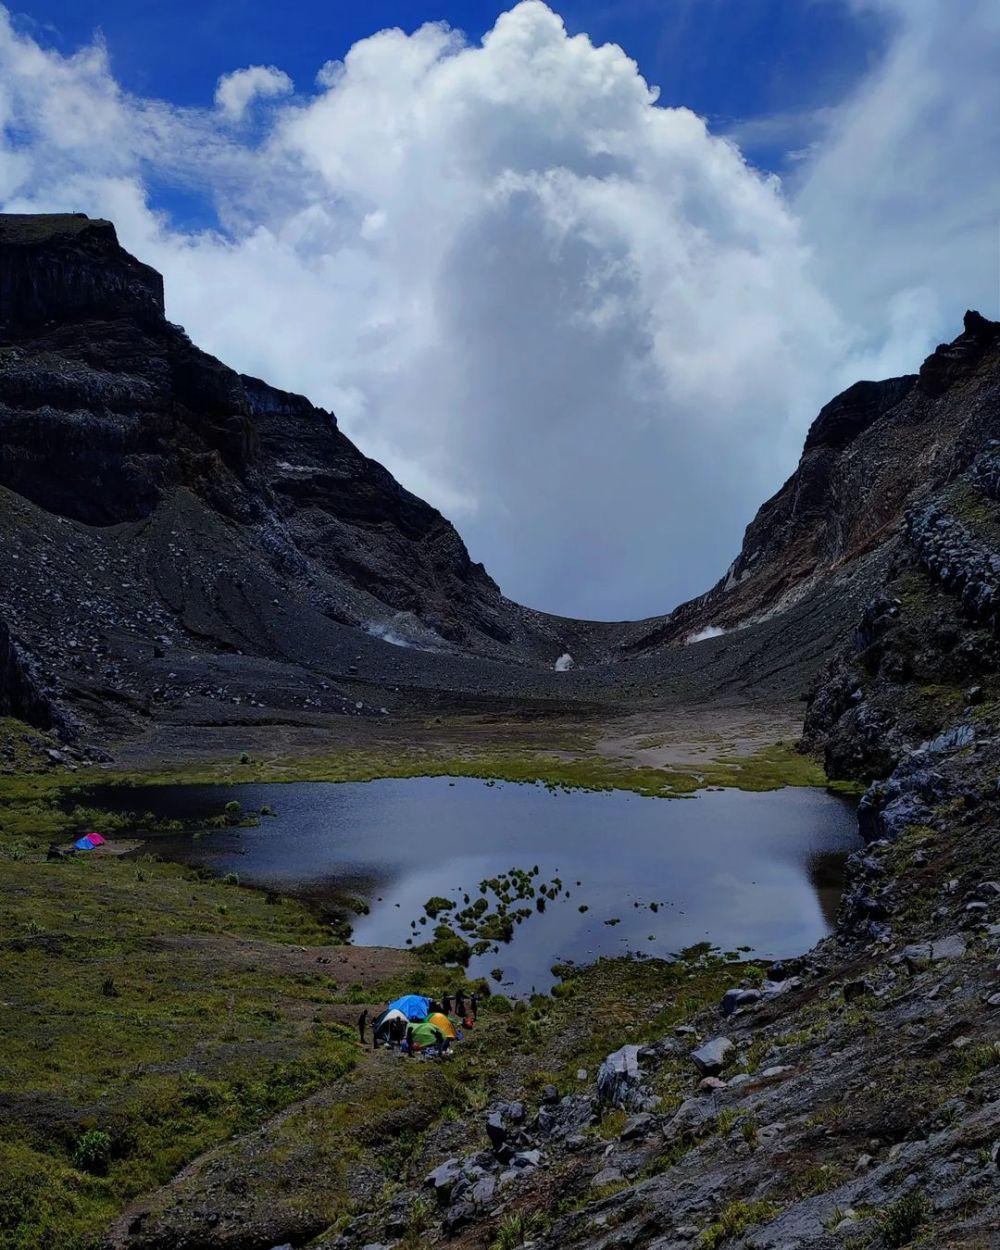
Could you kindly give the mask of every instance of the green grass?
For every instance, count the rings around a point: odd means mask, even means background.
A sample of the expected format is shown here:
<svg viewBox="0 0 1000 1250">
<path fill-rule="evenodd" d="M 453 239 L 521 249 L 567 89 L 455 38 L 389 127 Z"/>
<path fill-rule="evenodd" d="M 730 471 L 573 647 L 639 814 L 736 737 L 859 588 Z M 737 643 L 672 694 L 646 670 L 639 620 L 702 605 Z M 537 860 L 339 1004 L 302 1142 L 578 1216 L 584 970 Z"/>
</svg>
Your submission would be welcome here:
<svg viewBox="0 0 1000 1250">
<path fill-rule="evenodd" d="M 914 1191 L 897 1199 L 878 1214 L 877 1219 L 884 1245 L 892 1250 L 908 1245 L 925 1221 L 930 1211 L 930 1204 L 922 1194 Z"/>
<path fill-rule="evenodd" d="M 153 777 L 53 769 L 43 753 L 50 739 L 12 721 L 3 721 L 0 741 L 12 745 L 17 771 L 0 777 L 0 954 L 4 967 L 5 1038 L 0 1055 L 0 1089 L 8 1103 L 0 1134 L 0 1244 L 13 1250 L 92 1250 L 102 1229 L 132 1198 L 156 1189 L 192 1159 L 312 1093 L 362 1078 L 352 1031 L 324 1021 L 332 1005 L 370 1002 L 406 990 L 438 991 L 455 976 L 416 957 L 407 971 L 373 985 L 333 985 L 308 948 L 335 943 L 335 934 L 305 907 L 146 856 L 139 860 L 104 854 L 46 862 L 45 848 L 87 825 L 128 835 L 132 821 L 88 808 L 82 787 L 109 781 L 359 780 L 381 776 L 462 775 L 674 796 L 711 784 L 757 789 L 825 782 L 817 764 L 782 746 L 667 773 L 593 758 L 570 759 L 515 749 L 463 753 L 357 751 L 290 763 L 235 760 L 201 770 L 166 770 Z M 435 1123 L 482 1107 L 509 1083 L 512 1056 L 567 1091 L 577 1087 L 576 1068 L 590 1070 L 627 1035 L 641 1041 L 662 1035 L 755 968 L 698 948 L 678 960 L 603 960 L 588 970 L 567 969 L 556 995 L 527 1004 L 487 999 L 482 1014 L 490 1045 L 461 1051 L 446 1069 L 409 1065 L 357 1099 L 291 1112 L 267 1146 L 276 1158 L 291 1157 L 307 1139 L 325 1167 L 322 1207 L 332 1222 L 347 1209 L 337 1180 L 350 1159 L 376 1150 L 388 1180 L 398 1179 Z M 688 1068 L 680 1058 L 657 1075 L 665 1105 L 678 1100 Z M 395 1116 L 417 1106 L 418 1126 L 397 1131 Z M 414 1225 L 403 1242 L 419 1246 L 422 1232 Z M 664 1170 L 675 1161 L 669 1152 L 656 1165 Z"/>
<path fill-rule="evenodd" d="M 166 767 L 143 773 L 91 769 L 86 773 L 86 785 L 122 785 L 320 781 L 361 781 L 428 776 L 459 776 L 520 783 L 542 783 L 554 788 L 598 790 L 621 789 L 653 797 L 682 797 L 708 786 L 725 786 L 751 791 L 773 790 L 785 786 L 832 786 L 838 789 L 852 789 L 842 783 L 830 783 L 819 762 L 783 744 L 771 744 L 748 756 L 709 757 L 697 764 L 658 769 L 592 755 L 571 756 L 518 748 L 472 747 L 464 750 L 399 747 L 384 750 L 355 748 L 328 755 L 307 755 L 288 760 L 219 761 L 209 765 Z M 15 781 L 0 777 L 0 803 L 12 797 L 20 799 L 43 798 L 55 788 L 81 791 L 81 776 L 57 771 Z"/>
<path fill-rule="evenodd" d="M 720 1213 L 718 1219 L 700 1233 L 694 1244 L 701 1250 L 714 1250 L 728 1240 L 741 1235 L 748 1229 L 756 1225 L 765 1223 L 773 1219 L 780 1209 L 774 1202 L 762 1199 L 753 1201 L 740 1200 L 729 1203 Z"/>
<path fill-rule="evenodd" d="M 516 1250 L 544 1230 L 546 1222 L 543 1216 L 537 1213 L 514 1212 L 502 1219 L 497 1229 L 496 1236 L 490 1246 L 490 1250 Z"/>
<path fill-rule="evenodd" d="M 332 1000 L 329 979 L 300 960 L 288 966 L 266 953 L 330 942 L 330 931 L 294 901 L 268 904 L 265 895 L 201 877 L 177 865 L 101 854 L 48 862 L 38 853 L 49 837 L 65 831 L 66 815 L 40 799 L 5 808 L 0 840 L 0 954 L 4 968 L 4 1044 L 0 1051 L 0 1088 L 8 1098 L 0 1135 L 0 1164 L 6 1179 L 0 1206 L 0 1244 L 26 1250 L 57 1244 L 69 1250 L 89 1245 L 96 1232 L 130 1197 L 161 1184 L 195 1155 L 350 1070 L 357 1053 L 348 1029 L 315 1023 L 316 1010 Z M 262 961 L 232 957 L 236 942 L 261 942 Z"/>
</svg>

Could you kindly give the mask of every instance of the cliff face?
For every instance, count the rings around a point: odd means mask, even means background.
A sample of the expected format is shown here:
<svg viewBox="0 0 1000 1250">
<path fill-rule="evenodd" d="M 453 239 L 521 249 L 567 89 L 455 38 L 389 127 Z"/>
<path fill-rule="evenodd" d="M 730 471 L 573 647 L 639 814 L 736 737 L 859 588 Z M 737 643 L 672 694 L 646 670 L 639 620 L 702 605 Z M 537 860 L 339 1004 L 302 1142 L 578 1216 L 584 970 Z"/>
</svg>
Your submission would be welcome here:
<svg viewBox="0 0 1000 1250">
<path fill-rule="evenodd" d="M 119 247 L 112 223 L 88 218 L 83 214 L 47 215 L 6 215 L 0 216 L 0 326 L 8 328 L 63 320 L 74 317 L 108 317 L 127 316 L 154 322 L 163 318 L 164 306 L 162 277 Z"/>
<path fill-rule="evenodd" d="M 747 529 L 741 551 L 724 577 L 708 593 L 683 605 L 639 642 L 642 647 L 677 639 L 709 624 L 729 628 L 776 613 L 851 563 L 897 538 L 907 508 L 952 480 L 967 467 L 988 439 L 1000 433 L 1000 325 L 969 311 L 962 334 L 952 343 L 940 346 L 923 364 L 919 373 L 881 382 L 858 382 L 824 407 L 810 428 L 797 469 L 777 493 L 763 505 Z"/>
<path fill-rule="evenodd" d="M 430 651 L 551 665 L 564 645 L 559 623 L 509 604 L 446 519 L 352 446 L 330 413 L 228 368 L 193 345 L 181 329 L 164 320 L 162 279 L 120 247 L 111 223 L 70 216 L 0 216 L 0 614 L 17 653 L 52 679 L 66 702 L 102 717 L 111 705 L 128 718 L 147 707 L 161 681 L 148 664 L 168 647 L 192 647 L 204 657 L 239 654 L 345 673 L 369 630 Z M 0 688 L 3 703 L 21 706 L 9 663 Z"/>
</svg>

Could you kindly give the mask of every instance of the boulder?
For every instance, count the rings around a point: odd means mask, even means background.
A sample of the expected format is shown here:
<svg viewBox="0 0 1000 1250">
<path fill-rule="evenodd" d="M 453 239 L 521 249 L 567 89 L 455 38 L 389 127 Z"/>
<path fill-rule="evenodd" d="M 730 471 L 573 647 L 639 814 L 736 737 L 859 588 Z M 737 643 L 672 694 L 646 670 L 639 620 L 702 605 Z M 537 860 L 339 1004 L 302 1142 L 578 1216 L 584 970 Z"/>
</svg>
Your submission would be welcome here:
<svg viewBox="0 0 1000 1250">
<path fill-rule="evenodd" d="M 507 1131 L 504 1126 L 502 1116 L 498 1110 L 487 1115 L 486 1124 L 487 1135 L 494 1152 L 499 1152 L 505 1145 L 507 1141 Z"/>
<path fill-rule="evenodd" d="M 728 1037 L 720 1036 L 707 1042 L 691 1053 L 691 1058 L 698 1069 L 704 1076 L 715 1076 L 720 1073 L 730 1058 L 735 1048 L 733 1043 Z"/>
<path fill-rule="evenodd" d="M 479 1206 L 484 1206 L 492 1200 L 496 1189 L 496 1180 L 491 1174 L 484 1174 L 474 1184 L 468 1194 L 469 1201 Z"/>
<path fill-rule="evenodd" d="M 452 1190 L 462 1177 L 462 1164 L 458 1158 L 450 1158 L 431 1171 L 425 1178 L 424 1182 L 425 1186 L 432 1186 L 439 1201 L 447 1201 Z"/>
<path fill-rule="evenodd" d="M 474 1219 L 477 1213 L 473 1204 L 466 1201 L 454 1203 L 444 1215 L 442 1219 L 442 1231 L 449 1237 Z"/>
<path fill-rule="evenodd" d="M 966 938 L 960 934 L 954 934 L 931 941 L 911 944 L 905 947 L 902 953 L 905 962 L 911 973 L 919 971 L 936 962 L 964 957 L 967 949 Z"/>
<path fill-rule="evenodd" d="M 656 1123 L 655 1117 L 646 1111 L 630 1117 L 620 1133 L 621 1140 L 626 1141 L 637 1139 L 647 1135 L 654 1127 Z"/>
<path fill-rule="evenodd" d="M 607 1057 L 600 1065 L 597 1076 L 598 1098 L 603 1105 L 615 1108 L 629 1108 L 641 1110 L 645 1099 L 641 1090 L 642 1075 L 639 1064 L 639 1047 L 635 1045 L 625 1045 Z"/>
<path fill-rule="evenodd" d="M 760 990 L 745 988 L 731 988 L 724 994 L 720 1004 L 720 1011 L 723 1016 L 729 1016 L 738 1011 L 753 1005 L 761 1000 L 762 994 Z"/>
</svg>

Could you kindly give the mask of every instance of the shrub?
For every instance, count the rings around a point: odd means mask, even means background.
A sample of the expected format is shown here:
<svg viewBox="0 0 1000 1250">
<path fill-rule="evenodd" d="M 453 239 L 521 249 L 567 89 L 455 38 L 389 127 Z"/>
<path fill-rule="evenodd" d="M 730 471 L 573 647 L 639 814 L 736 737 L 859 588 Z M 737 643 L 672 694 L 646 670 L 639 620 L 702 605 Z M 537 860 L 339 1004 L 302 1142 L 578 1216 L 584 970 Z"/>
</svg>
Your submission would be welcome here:
<svg viewBox="0 0 1000 1250">
<path fill-rule="evenodd" d="M 491 1244 L 490 1250 L 516 1250 L 538 1233 L 544 1230 L 545 1220 L 541 1213 L 514 1212 L 503 1219 L 497 1229 L 497 1236 Z"/>
<path fill-rule="evenodd" d="M 112 1138 L 106 1131 L 94 1129 L 84 1132 L 78 1140 L 73 1155 L 73 1163 L 76 1168 L 97 1175 L 105 1175 L 110 1158 L 112 1146 Z"/>
<path fill-rule="evenodd" d="M 243 809 L 241 805 L 238 801 L 233 800 L 226 803 L 224 809 L 224 814 L 225 820 L 228 825 L 236 825 L 240 823 L 243 818 Z"/>
<path fill-rule="evenodd" d="M 879 1214 L 878 1221 L 885 1245 L 895 1250 L 908 1244 L 926 1218 L 929 1207 L 927 1199 L 921 1194 L 915 1191 L 898 1198 Z"/>
</svg>

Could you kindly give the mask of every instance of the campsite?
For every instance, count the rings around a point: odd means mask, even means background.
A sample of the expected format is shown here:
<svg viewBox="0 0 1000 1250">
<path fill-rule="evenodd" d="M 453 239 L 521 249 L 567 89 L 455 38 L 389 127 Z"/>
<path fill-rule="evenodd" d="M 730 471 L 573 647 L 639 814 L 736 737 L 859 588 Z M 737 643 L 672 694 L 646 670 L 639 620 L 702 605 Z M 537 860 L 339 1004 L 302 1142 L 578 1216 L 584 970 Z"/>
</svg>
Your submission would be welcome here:
<svg viewBox="0 0 1000 1250">
<path fill-rule="evenodd" d="M 0 1250 L 1000 1250 L 1000 0 L 0 0 Z"/>
</svg>

